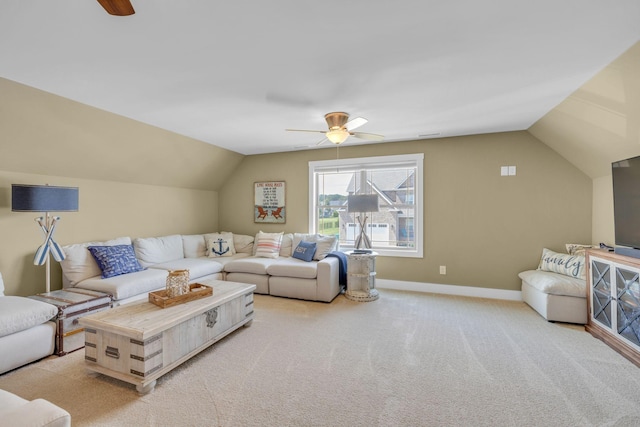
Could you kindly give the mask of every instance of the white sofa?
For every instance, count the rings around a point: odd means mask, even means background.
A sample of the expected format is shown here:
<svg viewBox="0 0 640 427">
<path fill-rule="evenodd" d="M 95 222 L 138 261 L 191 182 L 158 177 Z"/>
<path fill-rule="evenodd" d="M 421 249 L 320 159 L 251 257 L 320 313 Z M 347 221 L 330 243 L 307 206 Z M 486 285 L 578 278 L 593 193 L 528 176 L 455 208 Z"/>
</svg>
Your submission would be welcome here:
<svg viewBox="0 0 640 427">
<path fill-rule="evenodd" d="M 4 284 L 0 273 L 0 374 L 48 356 L 54 353 L 55 347 L 56 324 L 50 320 L 56 316 L 58 311 L 54 305 L 24 297 L 4 295 Z"/>
<path fill-rule="evenodd" d="M 215 257 L 206 241 L 218 234 L 210 233 L 194 235 L 175 235 L 134 239 L 123 237 L 104 242 L 92 242 L 63 246 L 67 258 L 61 262 L 63 277 L 63 286 L 94 290 L 111 294 L 115 305 L 147 298 L 148 292 L 165 288 L 168 271 L 188 269 L 191 283 L 209 279 L 216 279 L 255 284 L 257 293 L 316 301 L 330 302 L 340 293 L 339 272 L 339 258 L 323 257 L 336 246 L 335 239 L 330 247 L 325 247 L 319 259 L 307 262 L 292 257 L 294 241 L 307 240 L 322 240 L 326 237 L 303 234 L 283 234 L 278 252 L 271 257 L 260 256 L 256 250 L 255 239 L 264 233 L 259 233 L 255 236 L 232 234 L 233 251 Z M 104 279 L 100 268 L 87 248 L 91 246 L 111 246 L 116 245 L 132 245 L 137 261 L 145 269 Z"/>
<path fill-rule="evenodd" d="M 46 400 L 42 399 L 37 399 L 29 401 L 4 390 L 0 390 L 0 427 L 32 426 L 35 427 L 43 426 L 50 427 L 67 427 L 71 426 L 71 417 L 68 412 Z"/>
</svg>

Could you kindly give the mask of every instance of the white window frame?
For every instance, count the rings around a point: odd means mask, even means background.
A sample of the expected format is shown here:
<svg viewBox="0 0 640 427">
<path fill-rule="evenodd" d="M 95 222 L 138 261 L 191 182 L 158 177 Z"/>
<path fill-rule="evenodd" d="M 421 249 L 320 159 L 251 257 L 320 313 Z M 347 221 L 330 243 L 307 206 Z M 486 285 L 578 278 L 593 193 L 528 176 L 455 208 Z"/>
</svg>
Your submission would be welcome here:
<svg viewBox="0 0 640 427">
<path fill-rule="evenodd" d="M 390 248 L 373 247 L 372 250 L 383 256 L 423 258 L 423 211 L 424 207 L 423 200 L 423 175 L 424 153 L 413 154 L 356 158 L 319 161 L 309 161 L 309 233 L 317 233 L 318 219 L 316 215 L 317 211 L 315 204 L 318 197 L 319 190 L 316 184 L 316 173 L 324 172 L 333 169 L 363 170 L 398 165 L 415 164 L 416 168 L 414 191 L 415 196 L 414 205 L 415 212 L 414 219 L 414 228 L 415 248 Z"/>
</svg>

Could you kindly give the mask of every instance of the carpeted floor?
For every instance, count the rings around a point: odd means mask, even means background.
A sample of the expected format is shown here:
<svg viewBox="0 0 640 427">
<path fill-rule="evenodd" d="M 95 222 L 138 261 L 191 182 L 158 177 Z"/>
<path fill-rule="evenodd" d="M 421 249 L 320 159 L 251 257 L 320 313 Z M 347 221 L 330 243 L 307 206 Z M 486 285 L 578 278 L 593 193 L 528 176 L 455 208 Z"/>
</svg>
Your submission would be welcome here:
<svg viewBox="0 0 640 427">
<path fill-rule="evenodd" d="M 139 397 L 134 386 L 103 376 L 89 376 L 83 366 L 83 351 L 47 359 L 0 376 L 0 387 L 28 399 L 43 397 L 70 411 L 74 426 L 522 426 L 640 426 L 640 370 L 579 326 L 548 323 L 524 303 L 441 295 L 413 293 L 380 289 L 381 298 L 376 302 L 356 303 L 339 296 L 330 304 L 308 302 L 255 295 L 256 318 L 251 327 L 242 328 L 160 379 L 153 393 Z"/>
</svg>

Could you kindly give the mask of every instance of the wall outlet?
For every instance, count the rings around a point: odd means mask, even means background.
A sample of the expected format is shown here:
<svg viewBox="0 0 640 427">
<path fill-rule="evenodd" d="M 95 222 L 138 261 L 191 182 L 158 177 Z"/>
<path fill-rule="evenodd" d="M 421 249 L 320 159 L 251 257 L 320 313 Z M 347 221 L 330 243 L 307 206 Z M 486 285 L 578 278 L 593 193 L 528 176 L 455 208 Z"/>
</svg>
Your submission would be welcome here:
<svg viewBox="0 0 640 427">
<path fill-rule="evenodd" d="M 443 265 L 439 267 L 440 274 L 442 275 L 446 275 L 446 266 Z"/>
</svg>

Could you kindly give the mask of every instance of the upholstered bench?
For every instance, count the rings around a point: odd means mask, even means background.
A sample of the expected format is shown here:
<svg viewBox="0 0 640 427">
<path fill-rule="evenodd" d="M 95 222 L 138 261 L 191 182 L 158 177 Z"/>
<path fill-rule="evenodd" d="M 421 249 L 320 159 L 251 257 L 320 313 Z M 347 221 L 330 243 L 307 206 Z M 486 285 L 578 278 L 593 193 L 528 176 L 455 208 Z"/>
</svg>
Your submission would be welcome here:
<svg viewBox="0 0 640 427">
<path fill-rule="evenodd" d="M 581 324 L 586 324 L 587 320 L 586 283 L 584 276 L 584 256 L 560 254 L 544 248 L 540 265 L 537 270 L 529 270 L 519 273 L 519 277 L 522 281 L 522 300 L 548 321 Z"/>
</svg>

